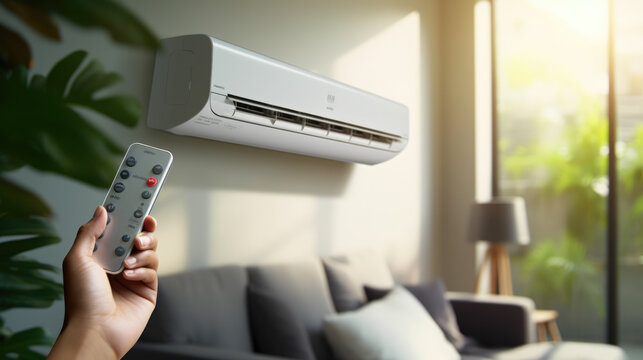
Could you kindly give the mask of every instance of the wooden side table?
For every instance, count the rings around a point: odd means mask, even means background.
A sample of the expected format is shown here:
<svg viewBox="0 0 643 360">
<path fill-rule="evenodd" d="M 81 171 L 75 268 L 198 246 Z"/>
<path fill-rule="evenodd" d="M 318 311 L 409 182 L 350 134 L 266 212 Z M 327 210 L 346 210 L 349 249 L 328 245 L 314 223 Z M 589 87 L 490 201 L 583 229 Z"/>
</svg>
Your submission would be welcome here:
<svg viewBox="0 0 643 360">
<path fill-rule="evenodd" d="M 539 342 L 547 341 L 547 331 L 549 331 L 549 334 L 553 342 L 561 342 L 561 337 L 556 321 L 558 315 L 557 311 L 553 310 L 535 310 L 532 314 L 532 321 L 537 325 L 538 340 Z"/>
</svg>

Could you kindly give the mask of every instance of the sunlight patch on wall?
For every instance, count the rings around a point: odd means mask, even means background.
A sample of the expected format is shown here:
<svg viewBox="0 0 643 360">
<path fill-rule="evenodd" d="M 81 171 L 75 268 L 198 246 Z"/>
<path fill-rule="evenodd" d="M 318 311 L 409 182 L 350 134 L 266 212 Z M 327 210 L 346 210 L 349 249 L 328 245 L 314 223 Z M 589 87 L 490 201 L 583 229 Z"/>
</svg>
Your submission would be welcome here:
<svg viewBox="0 0 643 360">
<path fill-rule="evenodd" d="M 337 59 L 333 67 L 333 78 L 404 104 L 410 109 L 410 140 L 406 149 L 394 159 L 372 167 L 359 165 L 350 180 L 344 198 L 350 201 L 338 200 L 319 208 L 330 212 L 331 229 L 342 229 L 342 234 L 330 232 L 329 237 L 333 239 L 329 251 L 334 252 L 352 251 L 360 248 L 377 247 L 383 248 L 389 255 L 389 260 L 402 259 L 405 263 L 398 267 L 408 267 L 410 259 L 416 259 L 420 236 L 420 223 L 429 219 L 421 219 L 421 205 L 423 200 L 416 195 L 421 192 L 421 171 L 423 166 L 428 166 L 428 154 L 422 153 L 423 143 L 428 140 L 428 134 L 422 133 L 423 126 L 420 122 L 422 118 L 421 88 L 423 72 L 421 66 L 420 17 L 417 12 L 412 12 Z M 341 239 L 352 239 L 349 244 Z"/>
<path fill-rule="evenodd" d="M 255 264 L 284 261 L 301 260 L 303 254 L 315 254 L 317 238 L 314 213 L 315 209 L 314 199 L 309 196 L 267 193 L 248 191 L 215 191 L 191 189 L 190 191 L 169 187 L 165 187 L 154 213 L 157 218 L 171 220 L 160 225 L 157 231 L 157 235 L 160 241 L 158 251 L 164 265 L 160 269 L 160 274 L 168 274 L 209 264 Z"/>
</svg>

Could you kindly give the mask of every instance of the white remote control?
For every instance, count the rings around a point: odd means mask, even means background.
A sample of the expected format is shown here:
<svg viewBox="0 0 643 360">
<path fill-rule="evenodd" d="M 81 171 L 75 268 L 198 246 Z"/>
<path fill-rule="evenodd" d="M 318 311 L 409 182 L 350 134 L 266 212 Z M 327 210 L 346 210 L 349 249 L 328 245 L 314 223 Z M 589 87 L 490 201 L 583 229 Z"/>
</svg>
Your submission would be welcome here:
<svg viewBox="0 0 643 360">
<path fill-rule="evenodd" d="M 105 198 L 103 204 L 108 214 L 107 224 L 105 230 L 96 243 L 93 256 L 100 265 L 110 274 L 119 274 L 123 269 L 123 260 L 130 255 L 136 235 L 141 231 L 145 217 L 150 213 L 173 160 L 172 154 L 168 151 L 137 143 L 130 145 L 120 165 L 119 169 Z"/>
</svg>

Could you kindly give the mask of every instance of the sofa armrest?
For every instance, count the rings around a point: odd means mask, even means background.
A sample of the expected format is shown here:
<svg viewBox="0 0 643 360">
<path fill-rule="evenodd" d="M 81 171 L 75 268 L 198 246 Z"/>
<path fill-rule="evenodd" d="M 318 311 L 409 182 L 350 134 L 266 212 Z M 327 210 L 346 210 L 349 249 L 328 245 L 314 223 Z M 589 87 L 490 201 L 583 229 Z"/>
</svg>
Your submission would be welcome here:
<svg viewBox="0 0 643 360">
<path fill-rule="evenodd" d="M 178 359 L 187 360 L 287 360 L 284 358 L 277 357 L 255 353 L 249 353 L 200 345 L 161 343 L 155 343 L 139 342 L 122 358 L 125 360 L 135 360 L 139 359 L 172 360 Z"/>
<path fill-rule="evenodd" d="M 514 347 L 535 341 L 535 326 L 531 320 L 531 316 L 535 308 L 534 302 L 530 298 L 515 296 L 504 296 L 496 295 L 449 292 L 447 296 L 454 310 L 460 331 L 465 335 L 471 337 L 486 347 Z"/>
</svg>

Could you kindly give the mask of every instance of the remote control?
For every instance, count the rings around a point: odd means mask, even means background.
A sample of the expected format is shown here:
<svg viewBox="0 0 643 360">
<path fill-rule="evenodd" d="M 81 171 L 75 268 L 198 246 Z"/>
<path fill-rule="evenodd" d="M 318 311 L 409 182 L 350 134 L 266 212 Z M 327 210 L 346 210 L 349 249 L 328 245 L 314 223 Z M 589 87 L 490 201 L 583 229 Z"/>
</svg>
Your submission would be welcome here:
<svg viewBox="0 0 643 360">
<path fill-rule="evenodd" d="M 141 231 L 145 217 L 150 213 L 173 160 L 172 154 L 168 151 L 137 143 L 130 145 L 120 165 L 119 169 L 105 198 L 103 204 L 108 214 L 107 224 L 105 230 L 98 239 L 94 248 L 93 258 L 110 274 L 119 274 L 123 269 L 123 260 L 130 255 L 136 235 Z"/>
</svg>

